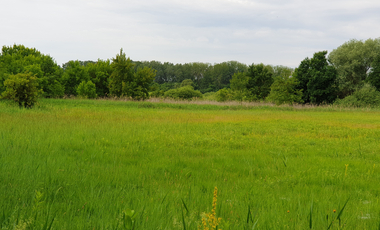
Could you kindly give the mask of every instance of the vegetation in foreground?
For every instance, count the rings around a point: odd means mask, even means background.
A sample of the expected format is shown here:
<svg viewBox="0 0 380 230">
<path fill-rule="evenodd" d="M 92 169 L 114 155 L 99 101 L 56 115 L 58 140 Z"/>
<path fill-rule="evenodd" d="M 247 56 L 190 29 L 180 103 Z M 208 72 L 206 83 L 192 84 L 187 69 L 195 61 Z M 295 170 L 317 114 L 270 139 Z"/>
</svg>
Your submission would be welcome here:
<svg viewBox="0 0 380 230">
<path fill-rule="evenodd" d="M 259 106 L 248 108 L 233 106 L 162 104 L 158 103 L 82 100 L 61 100 L 43 99 L 35 109 L 20 109 L 0 100 L 0 229 L 198 229 L 211 216 L 219 218 L 218 229 L 377 229 L 380 223 L 379 189 L 380 173 L 379 141 L 380 135 L 379 111 L 374 109 L 362 110 L 353 109 L 341 111 L 333 108 L 297 109 L 290 107 L 277 107 Z M 213 200 L 214 187 L 218 188 L 217 207 Z"/>
</svg>

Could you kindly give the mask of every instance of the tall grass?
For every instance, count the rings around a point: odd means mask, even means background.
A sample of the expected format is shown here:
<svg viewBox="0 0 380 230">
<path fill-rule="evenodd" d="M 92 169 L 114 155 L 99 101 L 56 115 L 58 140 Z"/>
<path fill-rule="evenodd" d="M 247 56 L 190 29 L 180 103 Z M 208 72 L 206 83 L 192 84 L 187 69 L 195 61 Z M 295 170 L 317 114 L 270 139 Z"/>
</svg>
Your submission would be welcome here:
<svg viewBox="0 0 380 230">
<path fill-rule="evenodd" d="M 380 168 L 379 145 L 380 131 L 379 110 L 341 110 L 337 108 L 306 108 L 254 106 L 178 104 L 93 100 L 43 100 L 37 109 L 20 109 L 0 101 L 0 229 L 126 229 L 129 225 L 126 216 L 133 211 L 133 229 L 196 229 L 202 223 L 202 214 L 212 209 L 213 189 L 218 186 L 218 208 L 215 215 L 222 218 L 220 229 L 342 229 L 377 229 L 379 225 Z"/>
</svg>

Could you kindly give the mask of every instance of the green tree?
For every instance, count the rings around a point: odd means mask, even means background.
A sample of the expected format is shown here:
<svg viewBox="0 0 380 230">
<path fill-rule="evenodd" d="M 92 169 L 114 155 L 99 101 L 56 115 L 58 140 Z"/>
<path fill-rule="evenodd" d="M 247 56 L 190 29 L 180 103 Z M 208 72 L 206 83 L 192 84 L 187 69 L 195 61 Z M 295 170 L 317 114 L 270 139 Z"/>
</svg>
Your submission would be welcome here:
<svg viewBox="0 0 380 230">
<path fill-rule="evenodd" d="M 339 92 L 340 97 L 342 98 L 350 94 L 363 85 L 364 81 L 367 77 L 369 72 L 376 57 L 380 55 L 380 38 L 375 39 L 369 39 L 365 41 L 357 40 L 351 40 L 347 42 L 335 49 L 330 53 L 328 58 L 330 62 L 335 66 L 338 72 Z"/>
<path fill-rule="evenodd" d="M 152 68 L 145 67 L 143 69 L 139 68 L 134 74 L 134 78 L 132 82 L 125 82 L 121 83 L 123 84 L 122 90 L 124 95 L 132 97 L 133 99 L 140 100 L 144 100 L 148 98 L 149 98 L 149 90 L 150 86 L 154 79 L 156 75 L 156 71 L 151 69 Z"/>
<path fill-rule="evenodd" d="M 248 78 L 245 73 L 239 72 L 240 73 L 235 73 L 230 81 L 230 86 L 234 93 L 234 99 L 242 102 L 246 94 L 247 88 Z"/>
<path fill-rule="evenodd" d="M 375 59 L 372 64 L 372 68 L 369 74 L 368 78 L 368 82 L 378 90 L 376 91 L 380 91 L 380 53 Z"/>
<path fill-rule="evenodd" d="M 114 69 L 110 77 L 109 89 L 111 94 L 119 97 L 122 96 L 127 96 L 139 100 L 143 100 L 149 97 L 149 89 L 156 75 L 156 71 L 148 67 L 138 68 L 136 72 L 134 70 L 134 65 L 130 59 L 131 58 L 126 58 L 126 56 L 122 49 L 121 49 L 119 54 L 113 60 L 111 67 Z"/>
<path fill-rule="evenodd" d="M 6 88 L 1 97 L 5 99 L 9 99 L 15 101 L 21 107 L 29 108 L 33 107 L 42 91 L 38 89 L 38 80 L 36 76 L 32 75 L 32 73 L 19 73 L 15 75 L 9 75 L 7 79 L 4 81 L 4 85 Z"/>
<path fill-rule="evenodd" d="M 84 81 L 87 82 L 90 80 L 89 74 L 88 73 L 86 67 L 83 66 L 80 61 L 76 60 L 77 61 L 69 61 L 66 65 L 62 78 L 63 83 L 65 88 L 65 94 L 68 95 L 77 95 L 77 88 L 80 83 Z"/>
<path fill-rule="evenodd" d="M 86 81 L 81 82 L 77 88 L 77 95 L 84 98 L 95 98 L 97 97 L 96 90 L 96 86 L 91 80 L 87 82 L 84 82 Z"/>
<path fill-rule="evenodd" d="M 188 86 L 192 86 L 193 88 L 194 84 L 193 81 L 190 79 L 186 79 L 182 81 L 180 87 Z"/>
<path fill-rule="evenodd" d="M 326 58 L 327 51 L 322 51 L 314 54 L 313 59 L 305 58 L 301 63 L 299 67 L 294 70 L 293 76 L 297 79 L 298 83 L 297 90 L 302 90 L 303 94 L 302 100 L 306 103 L 320 104 L 323 103 L 331 103 L 336 99 L 337 95 L 337 85 L 336 87 L 337 71 L 333 66 L 329 64 Z"/>
<path fill-rule="evenodd" d="M 273 74 L 271 72 L 268 67 L 261 63 L 262 64 L 253 65 L 255 64 L 250 65 L 248 69 L 247 74 L 248 79 L 247 88 L 250 93 L 252 98 L 250 99 L 255 100 L 259 100 L 263 99 L 268 96 L 270 92 L 270 88 L 274 80 L 273 78 Z"/>
<path fill-rule="evenodd" d="M 95 84 L 96 88 L 96 92 L 97 96 L 102 97 L 109 95 L 109 87 L 110 77 L 112 73 L 112 69 L 110 60 L 103 60 L 97 59 L 99 60 L 95 63 L 90 63 L 86 65 L 86 68 L 89 75 L 90 80 Z"/>
<path fill-rule="evenodd" d="M 127 88 L 129 84 L 133 82 L 134 78 L 134 65 L 131 60 L 130 58 L 126 58 L 126 56 L 122 49 L 121 49 L 119 54 L 116 55 L 116 58 L 114 58 L 113 57 L 111 66 L 113 70 L 112 75 L 111 73 L 109 87 L 110 94 L 118 97 L 123 96 L 123 90 L 125 94 L 128 90 Z M 124 83 L 124 91 L 123 88 L 123 81 Z"/>
<path fill-rule="evenodd" d="M 38 87 L 44 91 L 42 96 L 47 97 L 55 97 L 62 93 L 53 91 L 53 90 L 62 88 L 61 80 L 62 74 L 62 70 L 56 63 L 50 55 L 45 55 L 40 52 L 34 48 L 28 48 L 22 45 L 15 45 L 7 47 L 3 45 L 0 57 L 0 93 L 5 90 L 3 83 L 9 75 L 14 75 L 20 73 L 32 73 L 38 80 Z"/>
<path fill-rule="evenodd" d="M 285 77 L 279 76 L 277 77 L 276 77 L 273 84 L 272 84 L 270 93 L 268 97 L 267 98 L 268 101 L 273 102 L 278 105 L 284 104 L 303 103 L 302 96 L 302 89 L 297 89 L 298 83 L 297 79 L 293 77 Z"/>
</svg>

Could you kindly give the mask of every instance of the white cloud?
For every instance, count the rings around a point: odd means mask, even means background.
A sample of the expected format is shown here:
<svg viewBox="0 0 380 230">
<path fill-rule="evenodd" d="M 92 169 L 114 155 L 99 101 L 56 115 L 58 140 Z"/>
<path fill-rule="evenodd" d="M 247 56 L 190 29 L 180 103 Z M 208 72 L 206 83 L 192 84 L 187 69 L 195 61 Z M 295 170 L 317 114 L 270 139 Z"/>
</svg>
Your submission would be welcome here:
<svg viewBox="0 0 380 230">
<path fill-rule="evenodd" d="M 41 52 L 50 54 L 60 64 L 72 59 L 89 60 L 113 58 L 121 47 L 134 60 L 154 60 L 178 63 L 199 61 L 213 63 L 231 60 L 235 60 L 249 64 L 253 62 L 262 62 L 267 64 L 297 66 L 304 58 L 322 50 L 332 50 L 352 38 L 363 39 L 379 37 L 380 25 L 380 1 L 332 0 L 289 0 L 195 0 L 191 1 L 173 0 L 70 0 L 66 1 L 48 0 L 15 0 L 2 3 L 2 13 L 0 19 L 4 23 L 0 23 L 0 45 L 22 44 L 39 49 Z"/>
</svg>

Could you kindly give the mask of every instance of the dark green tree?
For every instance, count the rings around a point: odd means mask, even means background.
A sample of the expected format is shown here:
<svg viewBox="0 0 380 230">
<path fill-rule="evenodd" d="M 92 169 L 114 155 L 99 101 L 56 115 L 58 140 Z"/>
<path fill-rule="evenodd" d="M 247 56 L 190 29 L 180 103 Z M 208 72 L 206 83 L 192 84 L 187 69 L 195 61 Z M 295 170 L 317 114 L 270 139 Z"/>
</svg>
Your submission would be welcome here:
<svg viewBox="0 0 380 230">
<path fill-rule="evenodd" d="M 110 94 L 118 97 L 123 96 L 123 82 L 128 85 L 133 82 L 134 78 L 134 65 L 131 60 L 131 59 L 126 57 L 125 52 L 124 54 L 122 49 L 121 49 L 119 54 L 116 55 L 116 58 L 114 58 L 113 57 L 111 66 L 113 70 L 112 75 L 111 73 L 109 87 Z M 124 93 L 127 93 L 127 88 L 126 90 L 125 88 Z"/>
<path fill-rule="evenodd" d="M 126 56 L 122 49 L 121 49 L 119 54 L 113 60 L 111 65 L 113 72 L 110 77 L 110 81 L 109 86 L 110 94 L 118 97 L 125 96 L 135 99 L 139 100 L 143 100 L 149 97 L 149 89 L 156 75 L 156 71 L 148 67 L 140 68 L 139 67 L 135 73 L 134 65 L 130 59 L 126 57 Z"/>
<path fill-rule="evenodd" d="M 299 83 L 297 89 L 302 90 L 303 94 L 302 100 L 306 103 L 318 104 L 325 103 L 331 103 L 336 99 L 338 90 L 336 82 L 337 78 L 337 73 L 336 68 L 329 64 L 326 58 L 327 51 L 322 51 L 314 54 L 313 59 L 305 58 L 301 63 L 299 67 L 295 69 L 293 75 Z"/>
<path fill-rule="evenodd" d="M 102 97 L 108 96 L 109 94 L 109 87 L 110 77 L 112 73 L 113 69 L 112 69 L 110 60 L 100 60 L 100 59 L 95 63 L 91 63 L 87 64 L 86 68 L 89 75 L 90 80 L 95 84 L 96 88 L 96 92 L 97 96 Z"/>
<path fill-rule="evenodd" d="M 273 74 L 271 72 L 268 67 L 261 63 L 262 64 L 256 64 L 258 65 L 253 64 L 249 66 L 247 73 L 248 80 L 247 87 L 248 90 L 251 95 L 251 100 L 262 100 L 266 98 L 269 94 L 270 92 L 270 88 L 274 80 L 273 78 Z"/>
<path fill-rule="evenodd" d="M 372 68 L 370 72 L 368 77 L 368 81 L 371 85 L 375 87 L 377 91 L 380 91 L 380 53 L 375 59 L 372 64 Z"/>
<path fill-rule="evenodd" d="M 86 67 L 83 66 L 80 61 L 76 60 L 77 61 L 69 61 L 67 64 L 62 77 L 62 81 L 64 85 L 65 89 L 65 94 L 68 95 L 77 95 L 77 88 L 81 82 L 88 82 L 90 79 L 89 75 L 87 71 Z"/>
</svg>

